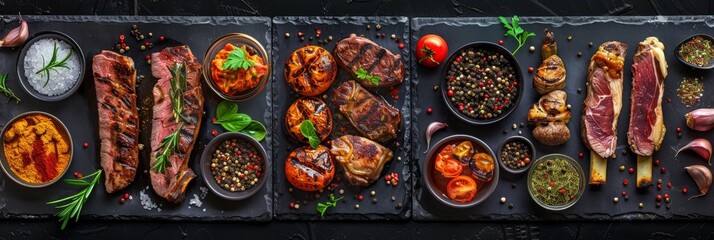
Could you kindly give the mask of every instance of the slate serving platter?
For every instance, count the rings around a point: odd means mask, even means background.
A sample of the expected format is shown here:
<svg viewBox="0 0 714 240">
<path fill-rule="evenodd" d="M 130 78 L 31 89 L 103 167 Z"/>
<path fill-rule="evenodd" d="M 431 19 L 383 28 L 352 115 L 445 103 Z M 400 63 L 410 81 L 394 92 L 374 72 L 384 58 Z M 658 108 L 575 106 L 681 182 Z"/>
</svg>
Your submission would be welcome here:
<svg viewBox="0 0 714 240">
<path fill-rule="evenodd" d="M 75 40 L 84 52 L 87 62 L 85 77 L 80 90 L 64 101 L 48 103 L 33 99 L 21 89 L 15 72 L 19 49 L 0 49 L 0 72 L 9 72 L 8 85 L 22 100 L 22 104 L 0 104 L 0 123 L 4 123 L 14 116 L 30 110 L 41 110 L 55 115 L 66 124 L 73 138 L 75 152 L 72 164 L 64 177 L 70 179 L 75 171 L 88 174 L 99 168 L 97 116 L 95 91 L 91 69 L 91 57 L 105 49 L 111 49 L 119 39 L 119 34 L 124 34 L 131 49 L 126 55 L 133 57 L 138 75 L 143 75 L 144 79 L 138 86 L 141 127 L 140 142 L 147 146 L 140 153 L 140 164 L 135 181 L 126 189 L 114 194 L 106 194 L 103 179 L 95 188 L 83 211 L 83 218 L 122 219 L 205 220 L 269 221 L 272 217 L 272 177 L 268 176 L 268 184 L 251 198 L 241 201 L 223 200 L 209 191 L 202 201 L 202 206 L 189 205 L 189 199 L 202 195 L 201 189 L 204 185 L 199 168 L 200 156 L 205 146 L 212 138 L 211 131 L 215 129 L 220 133 L 222 128 L 211 123 L 219 97 L 203 82 L 205 112 L 200 131 L 191 159 L 190 166 L 198 176 L 188 185 L 186 199 L 178 205 L 164 201 L 150 188 L 149 171 L 151 108 L 153 104 L 151 90 L 156 81 L 151 75 L 150 67 L 144 57 L 152 52 L 157 52 L 168 46 L 187 44 L 200 63 L 207 49 L 214 40 L 227 33 L 242 32 L 255 37 L 270 51 L 270 19 L 266 17 L 130 17 L 126 16 L 112 17 L 82 16 L 23 16 L 29 23 L 31 35 L 43 31 L 57 31 L 64 32 Z M 30 189 L 22 187 L 9 179 L 3 174 L 0 178 L 0 216 L 7 218 L 49 218 L 55 211 L 53 207 L 44 203 L 73 193 L 79 190 L 60 182 L 41 189 Z M 262 93 L 248 101 L 239 103 L 239 110 L 264 123 L 269 132 L 262 144 L 269 153 L 271 149 L 271 99 L 270 84 Z M 145 36 L 152 31 L 154 36 L 138 43 L 130 34 L 131 24 L 136 24 Z M 147 210 L 142 207 L 140 197 L 142 190 L 155 203 L 159 205 L 159 209 Z M 17 25 L 16 18 L 2 17 L 2 32 Z M 139 45 L 147 40 L 153 42 L 154 47 L 145 51 L 139 50 Z M 120 205 L 119 200 L 124 193 L 130 194 L 133 198 Z M 168 40 L 159 43 L 159 36 L 165 36 Z M 81 147 L 85 141 L 90 145 L 87 149 Z"/>
<path fill-rule="evenodd" d="M 675 151 L 693 139 L 701 137 L 714 140 L 713 134 L 693 131 L 686 127 L 684 114 L 697 108 L 714 106 L 711 72 L 694 70 L 679 62 L 675 57 L 674 49 L 681 41 L 694 34 L 712 32 L 714 17 L 676 17 L 529 17 L 521 19 L 522 28 L 536 33 L 538 37 L 530 38 L 516 55 L 524 74 L 525 94 L 519 106 L 509 117 L 497 123 L 484 126 L 473 126 L 459 120 L 448 109 L 439 91 L 434 91 L 433 86 L 439 83 L 442 66 L 434 69 L 423 68 L 412 62 L 414 88 L 413 129 L 414 182 L 413 218 L 420 221 L 467 220 L 545 220 L 568 219 L 610 220 L 615 219 L 683 219 L 687 218 L 710 219 L 714 218 L 714 208 L 707 207 L 714 197 L 709 195 L 698 199 L 686 200 L 697 193 L 697 187 L 683 168 L 692 164 L 707 164 L 694 153 L 684 152 L 675 158 Z M 437 201 L 426 189 L 421 177 L 426 147 L 424 132 L 428 124 L 434 121 L 447 122 L 449 127 L 435 134 L 432 143 L 452 134 L 468 134 L 483 139 L 495 152 L 504 139 L 520 132 L 534 142 L 538 157 L 550 153 L 563 153 L 577 160 L 589 178 L 589 152 L 580 139 L 580 119 L 586 88 L 587 65 L 600 44 L 611 39 L 629 44 L 625 64 L 623 107 L 619 119 L 616 158 L 608 160 L 607 185 L 598 187 L 587 186 L 581 200 L 571 208 L 560 212 L 548 211 L 538 206 L 528 194 L 525 174 L 514 176 L 503 171 L 496 191 L 483 203 L 468 209 L 452 209 Z M 661 149 L 656 152 L 653 159 L 661 159 L 661 166 L 653 166 L 653 182 L 662 179 L 664 187 L 659 191 L 654 187 L 641 191 L 635 188 L 635 174 L 619 171 L 618 166 L 623 165 L 627 168 L 636 167 L 636 155 L 629 150 L 626 134 L 629 122 L 632 73 L 631 66 L 638 44 L 649 36 L 656 36 L 664 45 L 669 74 L 665 80 L 663 107 L 665 124 L 667 131 Z M 527 71 L 528 67 L 536 68 L 541 64 L 540 49 L 545 27 L 555 32 L 561 57 L 565 63 L 567 71 L 567 84 L 564 90 L 568 93 L 567 103 L 572 105 L 572 117 L 568 125 L 572 138 L 562 146 L 551 147 L 540 144 L 531 137 L 532 127 L 527 125 L 527 112 L 539 97 L 532 87 L 532 74 Z M 420 36 L 431 33 L 441 35 L 449 43 L 449 55 L 469 42 L 505 40 L 505 48 L 513 50 L 517 45 L 515 39 L 503 36 L 505 30 L 497 18 L 470 18 L 450 19 L 416 18 L 412 20 L 412 41 L 417 42 Z M 676 90 L 684 76 L 704 78 L 705 93 L 701 103 L 696 107 L 686 108 L 676 96 Z M 671 209 L 667 209 L 664 200 L 658 209 L 655 205 L 656 194 L 671 195 Z M 512 124 L 523 123 L 527 126 L 523 128 L 512 129 Z M 682 136 L 677 138 L 676 127 L 682 127 Z M 426 114 L 426 107 L 433 107 L 433 114 Z M 630 195 L 626 201 L 621 194 L 624 190 Z M 505 205 L 498 202 L 502 196 L 507 198 Z M 689 188 L 688 195 L 681 192 L 683 187 Z M 584 159 L 577 158 L 580 152 L 586 153 Z M 529 52 L 529 46 L 535 46 L 536 52 Z M 623 179 L 628 179 L 631 184 L 624 186 Z M 660 173 L 660 167 L 666 167 L 666 173 Z M 613 203 L 613 197 L 619 197 L 619 203 Z M 644 204 L 644 208 L 637 207 L 640 202 Z M 665 185 L 672 182 L 672 189 Z M 587 45 L 593 41 L 593 48 Z"/>
<path fill-rule="evenodd" d="M 352 33 L 361 34 L 393 52 L 401 54 L 406 68 L 409 66 L 409 23 L 406 17 L 277 17 L 272 20 L 274 24 L 273 35 L 273 75 L 273 126 L 274 136 L 273 140 L 275 216 L 279 219 L 298 219 L 302 220 L 323 219 L 344 219 L 355 220 L 378 219 L 407 219 L 410 215 L 410 168 L 409 164 L 410 132 L 410 78 L 408 73 L 402 84 L 396 86 L 398 93 L 397 99 L 393 98 L 388 88 L 375 91 L 390 104 L 401 111 L 403 119 L 397 139 L 383 144 L 394 152 L 394 157 L 385 167 L 380 178 L 368 187 L 350 187 L 344 177 L 341 168 L 337 167 L 334 182 L 340 185 L 332 191 L 326 189 L 322 192 L 305 192 L 291 186 L 284 174 L 285 159 L 290 152 L 301 145 L 286 132 L 284 115 L 291 103 L 299 97 L 287 84 L 284 78 L 284 69 L 285 59 L 295 50 L 307 44 L 316 44 L 333 53 L 337 41 L 347 37 Z M 333 105 L 332 113 L 335 124 L 330 139 L 347 134 L 359 135 Z M 334 193 L 336 197 L 345 196 L 334 208 L 330 208 L 321 219 L 316 210 L 317 202 L 327 202 L 329 193 Z M 350 79 L 349 74 L 340 68 L 337 78 L 330 89 L 320 96 L 328 105 L 332 105 L 331 100 L 333 90 L 342 83 Z M 383 179 L 385 175 L 394 172 L 398 173 L 400 178 L 398 186 L 387 185 Z M 400 50 L 396 41 L 390 38 L 391 33 L 404 40 L 406 47 Z M 326 44 L 319 44 L 317 40 L 330 38 L 334 39 Z M 304 41 L 299 41 L 298 32 L 305 32 Z M 317 30 L 321 30 L 321 38 L 308 39 L 315 36 Z M 298 209 L 290 208 L 290 202 L 301 205 Z M 386 33 L 386 38 L 376 38 L 377 33 Z M 362 202 L 357 199 L 357 195 L 363 195 Z M 381 24 L 381 30 L 376 30 L 376 24 Z M 339 189 L 344 189 L 344 195 L 339 194 Z M 370 192 L 375 190 L 376 196 L 372 197 Z M 373 198 L 377 198 L 377 203 L 373 203 Z M 359 210 L 354 206 L 359 203 Z M 285 37 L 286 32 L 292 36 Z M 369 30 L 366 25 L 372 25 Z"/>
</svg>

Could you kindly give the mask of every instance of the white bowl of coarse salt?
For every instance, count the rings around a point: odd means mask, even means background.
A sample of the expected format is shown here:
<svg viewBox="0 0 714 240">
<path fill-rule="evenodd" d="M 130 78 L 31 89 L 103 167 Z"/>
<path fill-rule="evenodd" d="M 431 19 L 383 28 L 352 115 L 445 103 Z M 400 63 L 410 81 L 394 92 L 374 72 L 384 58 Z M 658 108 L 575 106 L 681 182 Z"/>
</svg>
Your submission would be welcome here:
<svg viewBox="0 0 714 240">
<path fill-rule="evenodd" d="M 27 93 L 40 100 L 47 101 L 59 101 L 65 99 L 74 93 L 79 87 L 83 78 L 85 67 L 84 56 L 81 50 L 74 40 L 64 34 L 56 32 L 47 32 L 38 34 L 26 43 L 18 59 L 18 74 L 20 79 L 20 83 Z"/>
</svg>

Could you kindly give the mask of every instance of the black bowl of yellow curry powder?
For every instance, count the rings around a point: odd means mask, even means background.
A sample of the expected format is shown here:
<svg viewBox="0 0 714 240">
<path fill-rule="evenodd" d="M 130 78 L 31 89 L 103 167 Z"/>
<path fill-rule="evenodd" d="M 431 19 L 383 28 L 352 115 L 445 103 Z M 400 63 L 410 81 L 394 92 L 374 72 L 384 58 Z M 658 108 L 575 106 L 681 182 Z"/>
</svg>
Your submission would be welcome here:
<svg viewBox="0 0 714 240">
<path fill-rule="evenodd" d="M 65 125 L 54 116 L 44 112 L 32 111 L 17 116 L 8 122 L 2 132 L 2 148 L 0 148 L 1 166 L 6 175 L 19 184 L 26 187 L 39 188 L 51 185 L 62 177 L 70 165 L 73 154 L 71 137 Z"/>
</svg>

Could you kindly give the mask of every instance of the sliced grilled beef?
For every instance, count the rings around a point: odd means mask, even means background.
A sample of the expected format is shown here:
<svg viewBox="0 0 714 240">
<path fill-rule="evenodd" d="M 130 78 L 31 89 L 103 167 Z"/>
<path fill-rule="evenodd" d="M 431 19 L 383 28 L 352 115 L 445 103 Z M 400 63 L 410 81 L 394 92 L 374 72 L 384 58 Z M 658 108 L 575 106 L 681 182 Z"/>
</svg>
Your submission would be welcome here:
<svg viewBox="0 0 714 240">
<path fill-rule="evenodd" d="M 613 41 L 604 43 L 600 46 L 598 51 L 593 55 L 588 69 L 587 88 L 587 95 L 584 101 L 583 114 L 581 119 L 582 123 L 582 127 L 581 136 L 586 146 L 601 157 L 606 158 L 610 157 L 615 151 L 617 143 L 617 122 L 622 107 L 623 75 L 624 60 L 628 45 L 618 42 Z"/>
<path fill-rule="evenodd" d="M 394 54 L 390 51 L 378 45 L 369 39 L 353 35 L 337 42 L 334 54 L 338 64 L 351 74 L 353 78 L 358 80 L 364 87 L 389 87 L 400 83 L 404 80 L 406 72 L 405 67 L 399 54 Z M 379 84 L 375 84 L 368 80 L 358 78 L 356 72 L 361 69 L 365 70 L 369 74 L 380 78 Z"/>
<path fill-rule="evenodd" d="M 202 119 L 204 98 L 201 86 L 201 66 L 187 46 L 167 47 L 160 52 L 153 53 L 151 57 L 152 63 L 152 75 L 158 80 L 154 87 L 152 92 L 154 100 L 151 139 L 151 167 L 157 160 L 157 152 L 161 150 L 159 147 L 162 140 L 182 126 L 180 133 L 180 138 L 177 149 L 169 158 L 171 166 L 167 166 L 164 174 L 157 172 L 154 168 L 150 172 L 153 189 L 157 194 L 174 203 L 179 203 L 184 199 L 186 187 L 192 179 L 196 177 L 195 173 L 189 167 L 189 161 L 194 143 L 197 137 Z M 183 94 L 184 99 L 183 104 L 182 114 L 189 122 L 177 121 L 174 117 L 172 105 L 172 100 L 170 96 L 171 82 L 173 78 L 168 68 L 173 67 L 177 64 L 184 64 L 186 69 L 186 87 Z"/>
<path fill-rule="evenodd" d="M 111 51 L 104 51 L 93 57 L 92 67 L 98 107 L 98 119 L 101 165 L 105 173 L 105 186 L 108 193 L 116 192 L 123 189 L 133 182 L 139 162 L 138 153 L 139 116 L 137 106 L 137 96 L 135 91 L 136 73 L 133 60 L 129 57 L 123 56 Z"/>
<path fill-rule="evenodd" d="M 664 45 L 656 38 L 650 37 L 639 44 L 638 52 L 635 54 L 632 69 L 633 74 L 631 100 L 630 119 L 628 133 L 628 141 L 632 151 L 641 156 L 650 156 L 661 146 L 665 131 L 661 104 L 664 91 L 664 79 L 667 75 L 667 65 L 664 54 Z"/>
<path fill-rule="evenodd" d="M 334 90 L 333 101 L 338 106 L 339 110 L 362 135 L 375 141 L 384 142 L 396 138 L 401 120 L 401 113 L 396 109 L 387 103 L 381 98 L 374 95 L 353 80 L 351 80 L 344 83 Z"/>
<path fill-rule="evenodd" d="M 392 159 L 393 155 L 391 150 L 377 143 L 366 138 L 350 135 L 346 135 L 332 140 L 332 146 L 331 151 L 344 170 L 345 177 L 352 186 L 368 186 L 380 177 L 385 164 Z"/>
</svg>

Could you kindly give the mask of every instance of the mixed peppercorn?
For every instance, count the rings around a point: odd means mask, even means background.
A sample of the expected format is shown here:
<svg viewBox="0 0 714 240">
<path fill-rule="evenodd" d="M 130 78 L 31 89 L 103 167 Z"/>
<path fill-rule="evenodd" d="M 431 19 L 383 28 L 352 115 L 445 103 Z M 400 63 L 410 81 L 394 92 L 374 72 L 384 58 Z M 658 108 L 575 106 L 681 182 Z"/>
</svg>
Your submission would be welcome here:
<svg viewBox="0 0 714 240">
<path fill-rule="evenodd" d="M 515 170 L 522 169 L 529 165 L 531 161 L 532 151 L 529 146 L 525 143 L 519 140 L 516 140 L 505 143 L 500 153 L 500 158 L 503 164 L 509 168 Z"/>
<path fill-rule="evenodd" d="M 518 94 L 518 83 L 515 79 L 515 70 L 511 62 L 502 54 L 490 50 L 469 48 L 460 52 L 458 56 L 450 63 L 446 77 L 447 83 L 446 93 L 453 105 L 462 113 L 470 117 L 477 119 L 492 119 L 500 116 L 514 105 L 514 100 Z"/>
<path fill-rule="evenodd" d="M 242 140 L 236 139 L 231 139 L 221 143 L 214 153 L 211 162 L 211 171 L 214 178 L 219 185 L 226 190 L 233 192 L 237 192 L 244 191 L 251 188 L 259 182 L 263 170 L 262 165 L 263 159 L 257 151 L 255 147 Z"/>
</svg>

